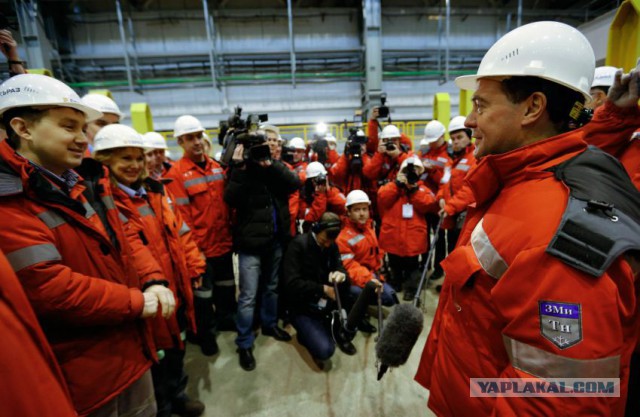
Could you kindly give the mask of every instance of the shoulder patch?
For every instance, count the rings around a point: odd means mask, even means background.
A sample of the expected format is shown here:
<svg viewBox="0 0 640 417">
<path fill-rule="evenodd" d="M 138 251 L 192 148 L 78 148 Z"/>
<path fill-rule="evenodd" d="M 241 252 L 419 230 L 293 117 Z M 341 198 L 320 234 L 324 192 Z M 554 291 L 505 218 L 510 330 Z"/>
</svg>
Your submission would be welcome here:
<svg viewBox="0 0 640 417">
<path fill-rule="evenodd" d="M 583 340 L 582 323 L 581 304 L 559 302 L 544 300 L 538 302 L 539 306 L 540 330 L 542 335 L 560 349 L 565 349 L 578 343 Z"/>
<path fill-rule="evenodd" d="M 7 196 L 19 194 L 23 192 L 23 188 L 21 179 L 17 176 L 6 173 L 0 173 L 0 196 Z"/>
</svg>

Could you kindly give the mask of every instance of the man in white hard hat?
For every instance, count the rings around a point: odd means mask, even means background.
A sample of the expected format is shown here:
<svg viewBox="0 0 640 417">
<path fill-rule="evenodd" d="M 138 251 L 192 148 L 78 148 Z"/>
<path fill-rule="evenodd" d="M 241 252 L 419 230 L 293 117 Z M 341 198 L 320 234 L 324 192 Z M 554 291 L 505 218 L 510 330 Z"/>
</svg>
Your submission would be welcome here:
<svg viewBox="0 0 640 417">
<path fill-rule="evenodd" d="M 149 353 L 153 345 L 141 319 L 155 317 L 161 304 L 164 317 L 172 315 L 174 304 L 158 270 L 139 276 L 136 272 L 140 260 L 133 255 L 102 167 L 89 158 L 81 178 L 75 170 L 82 162 L 88 143 L 83 131 L 87 121 L 101 117 L 99 111 L 82 103 L 76 93 L 62 82 L 43 75 L 23 74 L 12 78 L 0 85 L 0 114 L 10 138 L 0 143 L 0 223 L 0 247 L 16 272 L 40 320 L 65 377 L 76 412 L 84 416 L 102 415 L 117 416 L 131 415 L 135 410 L 137 416 L 156 416 Z"/>
<path fill-rule="evenodd" d="M 424 136 L 420 143 L 420 157 L 425 168 L 425 172 L 421 178 L 427 187 L 428 186 L 434 194 L 437 193 L 445 177 L 445 171 L 448 171 L 451 167 L 452 160 L 448 154 L 448 145 L 445 139 L 446 128 L 439 120 L 433 120 L 425 126 Z"/>
<path fill-rule="evenodd" d="M 101 112 L 102 116 L 87 123 L 86 134 L 87 138 L 89 141 L 89 154 L 91 154 L 93 150 L 93 141 L 95 136 L 100 129 L 108 125 L 113 124 L 120 123 L 123 117 L 123 115 L 115 101 L 105 95 L 92 93 L 82 97 L 83 104 L 94 108 Z"/>
<path fill-rule="evenodd" d="M 298 176 L 303 183 L 305 179 L 305 171 L 308 163 L 305 161 L 306 147 L 303 139 L 299 137 L 295 137 L 290 139 L 288 145 L 289 147 L 293 148 L 293 163 L 291 164 L 294 171 Z"/>
<path fill-rule="evenodd" d="M 311 225 L 319 220 L 323 213 L 329 211 L 342 216 L 345 212 L 345 196 L 339 189 L 331 184 L 328 178 L 326 169 L 320 162 L 316 161 L 311 163 L 306 167 L 305 180 L 300 191 L 300 197 L 298 213 L 298 218 L 302 223 L 303 232 L 307 232 L 310 229 Z"/>
<path fill-rule="evenodd" d="M 394 125 L 388 125 L 381 131 L 379 144 L 376 154 L 371 158 L 370 163 L 363 167 L 363 174 L 370 180 L 380 183 L 384 183 L 395 180 L 400 166 L 405 159 L 412 155 L 413 153 L 405 151 L 401 144 L 401 134 L 399 129 Z"/>
<path fill-rule="evenodd" d="M 146 167 L 149 176 L 155 179 L 161 179 L 166 172 L 164 164 L 165 162 L 165 152 L 168 148 L 166 144 L 166 141 L 162 135 L 156 132 L 148 132 L 143 135 L 145 142 L 145 149 Z"/>
<path fill-rule="evenodd" d="M 610 66 L 602 66 L 595 69 L 594 77 L 590 91 L 592 99 L 586 103 L 586 107 L 594 110 L 601 106 L 605 103 L 609 89 L 613 85 L 616 72 L 618 71 L 618 68 Z"/>
<path fill-rule="evenodd" d="M 174 136 L 184 152 L 183 157 L 175 163 L 165 176 L 174 180 L 167 186 L 175 198 L 176 205 L 192 231 L 198 247 L 207 259 L 207 270 L 201 287 L 194 290 L 194 302 L 198 331 L 195 337 L 205 355 L 215 355 L 219 351 L 216 339 L 216 330 L 232 330 L 235 326 L 233 319 L 236 308 L 236 289 L 232 261 L 232 243 L 230 211 L 223 198 L 224 193 L 225 175 L 221 165 L 206 154 L 203 136 L 205 129 L 196 117 L 189 115 L 183 115 L 176 119 L 174 127 Z"/>
<path fill-rule="evenodd" d="M 459 77 L 455 83 L 462 89 L 474 90 L 473 109 L 465 123 L 477 139 L 478 165 L 466 178 L 475 197 L 475 207 L 470 207 L 456 249 L 442 262 L 446 277 L 435 318 L 415 379 L 430 390 L 429 406 L 436 414 L 462 416 L 587 414 L 617 416 L 624 414 L 630 357 L 638 337 L 638 312 L 633 279 L 640 269 L 629 250 L 640 250 L 640 195 L 616 161 L 598 149 L 586 147 L 584 129 L 570 130 L 590 91 L 594 70 L 595 55 L 587 39 L 576 29 L 558 22 L 538 22 L 519 27 L 498 40 L 485 55 L 476 75 Z M 560 397 L 537 384 L 548 384 L 548 378 L 575 378 L 584 385 L 599 377 L 620 383 L 620 394 L 604 397 Z M 544 395 L 533 399 L 507 384 L 497 384 L 497 396 L 482 394 L 485 381 L 472 378 L 500 378 L 520 384 L 523 378 L 533 378 L 534 391 Z M 603 121 L 603 129 L 588 133 L 630 135 L 638 121 L 622 115 L 615 120 Z M 637 101 L 638 73 L 626 77 L 627 90 L 613 101 Z"/>
</svg>

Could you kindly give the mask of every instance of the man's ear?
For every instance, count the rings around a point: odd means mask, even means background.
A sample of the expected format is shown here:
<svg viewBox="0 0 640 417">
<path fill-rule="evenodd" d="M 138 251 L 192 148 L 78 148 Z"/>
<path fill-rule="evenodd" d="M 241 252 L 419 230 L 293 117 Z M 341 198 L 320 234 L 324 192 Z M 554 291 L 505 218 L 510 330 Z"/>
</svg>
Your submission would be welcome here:
<svg viewBox="0 0 640 417">
<path fill-rule="evenodd" d="M 20 117 L 13 117 L 9 123 L 12 129 L 18 136 L 27 140 L 31 140 L 30 124 L 24 119 Z"/>
<path fill-rule="evenodd" d="M 177 144 L 180 146 L 184 145 L 183 144 L 183 140 L 182 136 L 181 136 L 177 138 Z"/>
<path fill-rule="evenodd" d="M 522 120 L 522 125 L 528 125 L 533 124 L 539 121 L 545 113 L 547 105 L 547 99 L 546 95 L 541 92 L 534 92 L 523 102 L 524 106 L 524 112 Z"/>
</svg>

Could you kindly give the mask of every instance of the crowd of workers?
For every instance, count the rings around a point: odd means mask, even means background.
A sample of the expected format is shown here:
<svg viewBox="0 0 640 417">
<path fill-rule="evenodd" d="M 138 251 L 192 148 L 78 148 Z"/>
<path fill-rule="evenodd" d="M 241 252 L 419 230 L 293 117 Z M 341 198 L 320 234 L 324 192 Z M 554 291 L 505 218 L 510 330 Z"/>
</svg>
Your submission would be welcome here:
<svg viewBox="0 0 640 417">
<path fill-rule="evenodd" d="M 80 99 L 72 89 L 53 78 L 30 74 L 15 75 L 0 86 L 0 114 L 8 137 L 0 143 L 1 318 L 10 330 L 2 351 L 7 415 L 37 416 L 196 416 L 204 413 L 204 404 L 185 395 L 184 341 L 197 343 L 205 356 L 218 354 L 217 333 L 235 330 L 239 365 L 246 371 L 255 370 L 254 341 L 258 334 L 290 342 L 289 323 L 319 368 L 325 369 L 337 346 L 344 354 L 357 354 L 352 341 L 357 332 L 377 332 L 364 313 L 344 318 L 358 300 L 390 306 L 415 298 L 431 235 L 439 234 L 433 276 L 442 280 L 440 302 L 415 380 L 430 390 L 429 405 L 438 415 L 558 415 L 559 408 L 581 416 L 588 409 L 599 415 L 624 415 L 627 390 L 637 389 L 638 308 L 636 303 L 640 242 L 640 145 L 633 134 L 640 126 L 638 73 L 624 74 L 614 68 L 597 68 L 589 43 L 574 28 L 554 22 L 538 22 L 509 33 L 488 51 L 476 76 L 458 78 L 459 86 L 475 91 L 471 115 L 454 117 L 447 126 L 436 120 L 429 122 L 417 146 L 393 124 L 383 124 L 375 107 L 365 130 L 352 131 L 342 153 L 331 134 L 317 134 L 308 144 L 301 138 L 282 139 L 277 125 L 261 124 L 254 130 L 227 132 L 228 159 L 210 157 L 212 145 L 199 119 L 187 114 L 176 119 L 173 134 L 184 155 L 177 161 L 167 159 L 165 137 L 153 131 L 142 135 L 124 124 L 118 105 L 106 96 L 89 94 Z M 621 378 L 621 395 L 616 398 L 470 398 L 470 377 Z M 592 96 L 593 120 L 584 122 L 584 104 Z M 30 373 L 20 365 L 28 357 Z M 534 43 L 541 32 L 550 35 Z"/>
</svg>

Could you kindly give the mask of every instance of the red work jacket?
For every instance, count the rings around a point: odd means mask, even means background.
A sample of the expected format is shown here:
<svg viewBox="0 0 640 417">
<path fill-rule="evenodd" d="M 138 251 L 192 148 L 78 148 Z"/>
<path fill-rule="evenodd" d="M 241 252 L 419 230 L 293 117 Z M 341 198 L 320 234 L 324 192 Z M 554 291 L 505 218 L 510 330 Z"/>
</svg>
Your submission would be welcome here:
<svg viewBox="0 0 640 417">
<path fill-rule="evenodd" d="M 340 252 L 342 263 L 347 271 L 352 284 L 362 288 L 374 277 L 384 281 L 378 270 L 382 267 L 382 260 L 384 253 L 380 250 L 371 219 L 364 225 L 357 224 L 347 218 L 343 223 L 343 227 L 336 241 Z"/>
<path fill-rule="evenodd" d="M 455 225 L 455 216 L 465 211 L 468 205 L 474 202 L 473 194 L 464 180 L 467 175 L 476 165 L 476 160 L 473 154 L 475 149 L 474 145 L 469 145 L 461 154 L 456 156 L 452 161 L 449 178 L 447 182 L 441 184 L 437 196 L 437 200 L 444 199 L 445 203 L 444 209 L 447 215 L 443 222 L 443 229 L 452 229 Z"/>
</svg>

